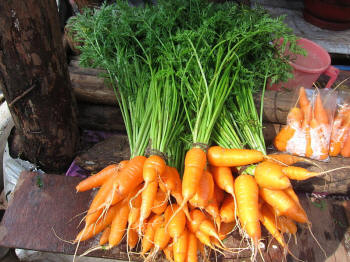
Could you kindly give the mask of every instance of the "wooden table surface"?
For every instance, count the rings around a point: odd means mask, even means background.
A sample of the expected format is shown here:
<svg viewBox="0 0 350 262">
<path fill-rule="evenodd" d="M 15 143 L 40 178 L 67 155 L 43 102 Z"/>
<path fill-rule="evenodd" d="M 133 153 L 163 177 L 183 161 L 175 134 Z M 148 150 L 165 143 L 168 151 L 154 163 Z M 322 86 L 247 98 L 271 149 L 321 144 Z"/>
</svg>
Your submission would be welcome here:
<svg viewBox="0 0 350 262">
<path fill-rule="evenodd" d="M 83 225 L 78 226 L 82 215 L 77 216 L 85 211 L 91 201 L 94 192 L 75 193 L 75 185 L 79 182 L 80 178 L 24 172 L 22 173 L 11 201 L 0 226 L 0 245 L 13 248 L 19 248 L 57 253 L 74 254 L 76 246 L 63 240 L 73 240 Z M 298 225 L 297 244 L 294 243 L 294 239 L 290 239 L 289 246 L 294 255 L 300 259 L 311 262 L 332 261 L 350 261 L 350 235 L 349 222 L 350 201 L 339 201 L 332 199 L 313 199 L 304 195 L 301 199 L 302 204 L 307 213 L 312 224 L 312 231 L 316 238 L 327 254 L 326 258 L 306 227 Z M 263 238 L 261 248 L 265 261 L 282 261 L 283 251 L 274 240 L 271 240 L 263 229 Z M 88 255 L 93 256 L 128 260 L 124 241 L 121 245 L 109 251 L 99 250 Z M 226 256 L 218 255 L 218 261 L 249 261 L 250 252 L 244 251 L 238 255 L 226 252 Z M 234 233 L 224 241 L 227 247 L 245 247 L 246 243 L 240 242 L 238 234 Z M 98 240 L 94 239 L 80 244 L 78 254 L 98 244 Z M 138 256 L 132 255 L 130 260 L 141 260 Z M 296 261 L 289 254 L 286 261 Z M 161 256 L 157 261 L 162 260 Z"/>
</svg>

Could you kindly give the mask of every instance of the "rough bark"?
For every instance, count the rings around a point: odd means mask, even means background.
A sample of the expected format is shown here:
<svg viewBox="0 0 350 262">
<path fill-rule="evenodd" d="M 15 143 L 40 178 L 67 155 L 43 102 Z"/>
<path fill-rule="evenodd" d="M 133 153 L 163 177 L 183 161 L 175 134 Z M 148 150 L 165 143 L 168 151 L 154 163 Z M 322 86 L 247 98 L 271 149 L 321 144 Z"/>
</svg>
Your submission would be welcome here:
<svg viewBox="0 0 350 262">
<path fill-rule="evenodd" d="M 73 158 L 79 135 L 77 124 L 76 105 L 72 91 L 65 54 L 63 48 L 56 3 L 54 0 L 13 0 L 11 1 L 0 1 L 0 85 L 8 104 L 17 130 L 20 134 L 22 147 L 21 157 L 37 165 L 46 171 L 63 171 Z"/>
</svg>

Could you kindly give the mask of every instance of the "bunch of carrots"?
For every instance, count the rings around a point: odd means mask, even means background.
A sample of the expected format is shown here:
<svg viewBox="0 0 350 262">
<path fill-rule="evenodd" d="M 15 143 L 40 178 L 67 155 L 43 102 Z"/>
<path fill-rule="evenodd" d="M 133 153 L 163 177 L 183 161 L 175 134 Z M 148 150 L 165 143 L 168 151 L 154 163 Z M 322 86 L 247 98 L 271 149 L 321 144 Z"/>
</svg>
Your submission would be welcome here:
<svg viewBox="0 0 350 262">
<path fill-rule="evenodd" d="M 329 155 L 333 155 L 329 152 L 332 127 L 332 112 L 324 107 L 320 92 L 317 92 L 313 105 L 308 98 L 305 90 L 302 86 L 299 90 L 299 96 L 298 100 L 299 108 L 297 105 L 291 108 L 287 117 L 287 124 L 277 135 L 274 140 L 274 144 L 277 150 L 291 153 L 300 156 L 304 156 L 319 160 L 323 160 L 327 159 Z"/>
<path fill-rule="evenodd" d="M 89 249 L 85 254 L 97 249 L 110 249 L 120 244 L 126 234 L 127 248 L 134 249 L 140 242 L 139 254 L 149 261 L 154 259 L 161 250 L 169 261 L 197 261 L 199 253 L 206 259 L 211 249 L 220 253 L 224 251 L 236 253 L 241 249 L 251 249 L 255 259 L 258 249 L 258 243 L 261 238 L 261 223 L 278 242 L 289 252 L 283 233 L 296 234 L 296 222 L 310 224 L 308 218 L 291 186 L 290 179 L 303 180 L 322 174 L 309 171 L 303 168 L 291 166 L 296 162 L 303 161 L 303 158 L 284 154 L 265 155 L 258 150 L 240 149 L 227 149 L 217 146 L 211 146 L 205 154 L 203 149 L 194 147 L 187 152 L 185 159 L 185 175 L 199 177 L 198 183 L 185 183 L 185 177 L 182 181 L 176 168 L 168 166 L 160 156 L 154 155 L 148 157 L 140 156 L 108 166 L 98 173 L 83 180 L 76 187 L 78 192 L 99 188 L 90 206 L 85 219 L 85 226 L 78 234 L 75 240 L 78 244 L 101 233 L 99 246 Z M 242 238 L 249 239 L 247 247 L 227 248 L 222 241 L 237 228 L 242 234 Z M 183 192 L 195 192 L 190 198 L 184 197 Z M 150 187 L 141 191 L 146 182 Z M 250 172 L 245 171 L 248 165 Z"/>
</svg>

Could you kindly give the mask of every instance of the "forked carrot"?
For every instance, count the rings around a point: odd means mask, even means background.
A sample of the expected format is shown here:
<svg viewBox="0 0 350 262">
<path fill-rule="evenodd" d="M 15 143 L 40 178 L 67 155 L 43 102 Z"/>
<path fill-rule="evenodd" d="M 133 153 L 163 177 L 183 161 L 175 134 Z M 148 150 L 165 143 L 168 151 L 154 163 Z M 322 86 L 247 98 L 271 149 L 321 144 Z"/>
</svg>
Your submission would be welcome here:
<svg viewBox="0 0 350 262">
<path fill-rule="evenodd" d="M 256 163 L 262 161 L 264 158 L 264 154 L 258 150 L 246 149 L 229 149 L 223 148 L 219 146 L 211 146 L 208 151 L 208 159 L 209 163 L 213 166 L 222 166 L 231 167 L 247 165 Z"/>
<path fill-rule="evenodd" d="M 282 168 L 280 165 L 270 162 L 264 161 L 262 162 L 256 166 L 254 174 L 255 178 L 256 181 L 259 186 L 271 189 L 284 189 L 289 188 L 291 184 L 289 178 L 282 172 Z"/>
</svg>

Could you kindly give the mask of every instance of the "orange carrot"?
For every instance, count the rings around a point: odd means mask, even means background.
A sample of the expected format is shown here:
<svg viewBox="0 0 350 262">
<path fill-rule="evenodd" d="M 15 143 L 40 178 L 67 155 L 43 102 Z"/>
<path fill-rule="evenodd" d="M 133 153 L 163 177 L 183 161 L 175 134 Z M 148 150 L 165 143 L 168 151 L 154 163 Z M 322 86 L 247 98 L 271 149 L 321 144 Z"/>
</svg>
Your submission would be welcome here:
<svg viewBox="0 0 350 262">
<path fill-rule="evenodd" d="M 281 165 L 286 166 L 292 165 L 299 162 L 303 162 L 312 163 L 310 160 L 305 158 L 289 154 L 269 154 L 268 156 L 267 154 L 265 161 L 270 162 Z"/>
<path fill-rule="evenodd" d="M 159 189 L 157 190 L 156 196 L 154 200 L 152 208 L 152 212 L 159 215 L 163 213 L 167 207 L 167 196 L 165 192 Z"/>
<path fill-rule="evenodd" d="M 308 219 L 306 214 L 304 210 L 299 207 L 299 205 L 292 200 L 283 190 L 272 190 L 264 188 L 260 188 L 260 194 L 263 199 L 270 205 L 275 209 L 277 209 L 281 214 L 291 218 L 296 221 L 302 223 L 308 223 Z"/>
<path fill-rule="evenodd" d="M 139 239 L 139 237 L 136 230 L 135 230 L 131 228 L 129 228 L 127 233 L 128 237 L 128 246 L 132 249 L 136 246 Z"/>
<path fill-rule="evenodd" d="M 142 239 L 142 242 L 141 247 L 142 245 L 141 251 L 141 255 L 143 255 L 147 252 L 153 247 L 154 239 L 155 232 L 158 227 L 164 222 L 164 217 L 159 215 L 153 215 L 149 220 L 147 224 L 146 223 L 146 228 L 145 233 Z"/>
<path fill-rule="evenodd" d="M 110 247 L 113 247 L 119 244 L 121 241 L 125 232 L 126 227 L 128 219 L 129 211 L 129 206 L 128 199 L 125 199 L 121 204 L 118 209 L 117 213 L 113 219 L 111 226 L 111 231 L 110 233 L 108 242 Z"/>
<path fill-rule="evenodd" d="M 288 126 L 283 127 L 276 136 L 273 143 L 274 143 L 275 148 L 280 151 L 286 151 L 288 141 L 292 138 L 295 132 L 295 129 L 288 125 Z"/>
<path fill-rule="evenodd" d="M 219 210 L 218 201 L 216 200 L 216 196 L 214 195 L 211 201 L 209 201 L 208 205 L 204 208 L 207 213 L 211 215 L 218 229 L 220 229 L 221 220 Z"/>
<path fill-rule="evenodd" d="M 348 137 L 348 131 L 350 128 L 350 115 L 349 113 L 346 117 L 344 114 L 339 113 L 334 122 L 331 135 L 330 144 L 329 155 L 332 156 L 336 156 L 341 153 L 341 151 L 344 145 L 344 140 L 345 142 L 347 135 Z"/>
<path fill-rule="evenodd" d="M 286 192 L 288 196 L 302 209 L 303 209 L 300 203 L 300 201 L 297 195 L 293 189 L 292 186 L 284 190 L 285 194 Z"/>
<path fill-rule="evenodd" d="M 283 233 L 289 233 L 295 235 L 297 231 L 297 227 L 293 220 L 289 218 L 284 216 L 280 216 L 279 218 L 278 216 L 278 222 L 279 230 Z"/>
<path fill-rule="evenodd" d="M 216 201 L 218 206 L 222 206 L 221 205 L 223 201 L 225 196 L 225 192 L 221 189 L 215 184 L 214 185 L 214 197 Z"/>
<path fill-rule="evenodd" d="M 274 146 L 280 151 L 286 151 L 288 142 L 294 135 L 296 130 L 301 129 L 301 125 L 304 117 L 302 112 L 299 108 L 295 107 L 293 107 L 289 112 L 287 118 L 287 126 L 282 128 L 275 138 L 274 141 Z"/>
<path fill-rule="evenodd" d="M 177 213 L 181 210 L 185 208 L 186 215 L 188 215 L 187 202 L 195 195 L 199 185 L 201 177 L 206 166 L 207 162 L 206 152 L 199 148 L 194 147 L 187 151 L 185 158 L 185 165 L 183 177 L 182 182 L 182 201 L 179 208 L 173 214 L 169 221 L 170 222 Z"/>
<path fill-rule="evenodd" d="M 310 126 L 308 126 L 304 128 L 306 143 L 305 156 L 307 157 L 311 157 L 313 155 L 313 151 L 311 143 Z"/>
<path fill-rule="evenodd" d="M 272 236 L 278 241 L 281 246 L 285 248 L 286 246 L 286 244 L 281 234 L 278 229 L 276 221 L 277 221 L 274 215 L 267 206 L 263 205 L 261 209 L 261 215 L 260 219 L 262 223 Z"/>
<path fill-rule="evenodd" d="M 197 254 L 198 248 L 198 241 L 194 233 L 190 232 L 188 232 L 188 243 L 187 258 L 187 262 L 197 262 L 198 258 Z"/>
<path fill-rule="evenodd" d="M 219 167 L 211 166 L 210 169 L 213 175 L 214 180 L 216 185 L 221 189 L 232 195 L 234 194 L 234 179 L 230 167 Z"/>
<path fill-rule="evenodd" d="M 261 231 L 259 219 L 260 215 L 258 206 L 259 192 L 258 186 L 255 180 L 252 176 L 243 174 L 238 177 L 235 181 L 235 185 L 234 186 L 236 198 L 237 200 L 238 216 L 242 227 L 246 232 L 252 239 L 255 247 L 257 247 L 258 241 L 261 237 Z"/>
<path fill-rule="evenodd" d="M 291 179 L 296 180 L 305 180 L 316 176 L 320 174 L 319 173 L 313 172 L 311 172 L 304 168 L 300 167 L 293 166 L 289 166 L 287 167 L 283 167 L 282 170 L 283 174 L 284 174 Z"/>
<path fill-rule="evenodd" d="M 156 229 L 154 237 L 154 247 L 155 251 L 162 250 L 167 246 L 171 238 L 168 232 L 165 227 L 166 225 L 166 221 L 164 221 L 164 223 L 158 226 Z"/>
<path fill-rule="evenodd" d="M 107 243 L 108 241 L 111 228 L 110 226 L 109 226 L 105 228 L 100 238 L 99 244 L 102 246 L 103 245 Z"/>
<path fill-rule="evenodd" d="M 143 224 L 143 222 L 151 213 L 153 204 L 157 194 L 158 184 L 158 182 L 156 181 L 152 181 L 147 183 L 149 184 L 145 187 L 144 188 L 142 192 L 142 201 L 140 209 L 140 219 L 139 217 L 140 222 L 139 227 Z"/>
<path fill-rule="evenodd" d="M 302 111 L 304 112 L 307 110 L 305 110 L 310 104 L 309 100 L 308 100 L 306 92 L 304 88 L 305 87 L 300 87 L 299 92 L 299 105 Z"/>
<path fill-rule="evenodd" d="M 171 166 L 166 166 L 164 171 L 160 178 L 159 182 L 159 186 L 162 191 L 168 194 L 175 189 L 177 180 L 176 179 L 176 174 Z M 175 167 L 174 169 L 176 170 Z"/>
<path fill-rule="evenodd" d="M 176 204 L 171 205 L 173 206 L 168 206 L 165 212 L 165 220 L 172 218 L 169 222 L 168 220 L 167 230 L 169 234 L 174 240 L 176 243 L 176 241 L 180 236 L 184 230 L 186 225 L 186 218 L 185 214 L 183 210 L 177 210 L 181 208 Z M 175 214 L 175 216 L 171 216 Z"/>
<path fill-rule="evenodd" d="M 283 189 L 288 188 L 291 184 L 289 178 L 282 172 L 282 168 L 280 165 L 270 162 L 264 161 L 262 162 L 256 166 L 254 174 L 257 184 L 261 187 L 263 187 L 271 189 Z"/>
<path fill-rule="evenodd" d="M 185 262 L 187 257 L 187 252 L 188 248 L 189 240 L 188 238 L 189 234 L 188 230 L 185 228 L 181 235 L 176 242 L 174 239 L 173 249 L 174 257 L 174 261 L 177 262 Z"/>
<path fill-rule="evenodd" d="M 314 154 L 313 158 L 320 159 L 318 160 L 323 160 L 327 158 L 328 157 L 329 145 L 327 140 L 325 137 L 324 130 L 316 118 L 313 118 L 310 123 L 310 128 L 311 146 Z"/>
<path fill-rule="evenodd" d="M 211 146 L 208 151 L 208 159 L 209 163 L 213 166 L 225 166 L 227 167 L 240 166 L 252 164 L 262 161 L 264 158 L 264 154 L 258 150 L 244 149 L 228 149 L 217 146 Z"/>
<path fill-rule="evenodd" d="M 84 229 L 78 234 L 75 240 L 75 242 L 82 241 L 89 239 L 101 232 L 107 227 L 111 224 L 120 207 L 118 206 L 120 205 L 111 206 L 103 218 L 99 220 L 94 224 L 86 225 Z"/>
<path fill-rule="evenodd" d="M 199 230 L 200 225 L 206 218 L 205 214 L 198 209 L 196 208 L 191 210 L 190 215 L 191 220 L 187 220 L 188 228 L 194 233 Z"/>
<path fill-rule="evenodd" d="M 220 213 L 221 221 L 225 223 L 235 222 L 235 205 L 233 197 L 230 195 L 226 195 L 220 209 Z"/>
<path fill-rule="evenodd" d="M 169 260 L 171 262 L 175 261 L 173 260 L 174 256 L 173 249 L 173 244 L 169 243 L 166 248 L 163 249 L 163 251 L 167 260 Z"/>
<path fill-rule="evenodd" d="M 198 148 L 192 148 L 186 153 L 185 162 L 185 167 L 183 176 L 182 187 L 182 194 L 184 198 L 183 203 L 181 206 L 194 196 L 200 183 L 200 179 L 203 173 L 204 169 L 206 165 L 206 153 L 202 149 Z"/>
<path fill-rule="evenodd" d="M 294 108 L 291 108 L 288 114 L 287 119 L 287 125 L 289 125 L 295 129 L 297 128 L 301 128 L 304 117 L 303 113 L 301 109 L 297 107 L 292 107 Z"/>
<path fill-rule="evenodd" d="M 347 131 L 347 137 L 344 142 L 341 152 L 341 155 L 344 157 L 350 157 L 350 127 Z"/>
<path fill-rule="evenodd" d="M 148 157 L 144 163 L 143 170 L 143 178 L 145 182 L 145 187 L 149 183 L 156 180 L 157 179 L 162 175 L 165 170 L 166 166 L 166 164 L 163 158 L 159 156 L 155 155 L 150 155 L 152 156 Z"/>
<path fill-rule="evenodd" d="M 329 120 L 328 113 L 324 107 L 322 102 L 320 93 L 318 93 L 316 97 L 315 103 L 314 106 L 314 116 L 318 123 L 327 125 L 329 124 Z"/>
<path fill-rule="evenodd" d="M 142 171 L 143 165 L 146 159 L 144 156 L 136 156 L 128 162 L 124 168 L 115 176 L 113 175 L 100 189 L 89 208 L 88 213 L 86 219 L 86 224 L 89 225 L 95 222 L 101 214 L 103 209 L 109 205 L 113 205 L 117 203 L 126 197 L 129 192 L 130 192 L 138 186 L 143 182 Z"/>
<path fill-rule="evenodd" d="M 118 172 L 118 164 L 111 164 L 103 169 L 97 173 L 88 177 L 80 182 L 76 187 L 76 191 L 79 192 L 83 192 L 89 190 L 93 188 L 99 187 L 109 178 L 116 172 Z"/>
<path fill-rule="evenodd" d="M 199 230 L 195 232 L 195 234 L 197 238 L 200 242 L 206 246 L 207 246 L 213 249 L 212 240 L 211 242 L 210 236 L 201 231 L 199 231 Z"/>
<path fill-rule="evenodd" d="M 196 207 L 203 208 L 208 205 L 208 202 L 213 198 L 214 192 L 214 181 L 212 176 L 211 173 L 205 170 L 202 175 L 197 189 L 195 195 L 188 201 L 192 204 L 191 205 Z"/>
</svg>

